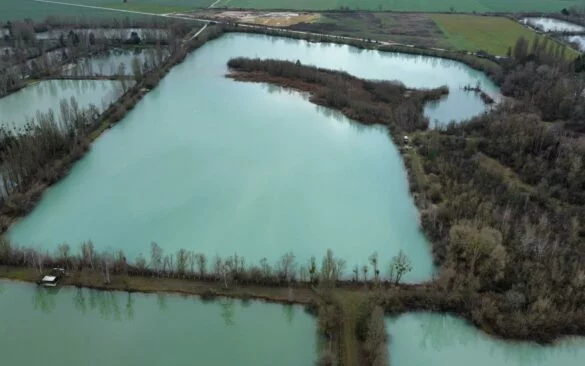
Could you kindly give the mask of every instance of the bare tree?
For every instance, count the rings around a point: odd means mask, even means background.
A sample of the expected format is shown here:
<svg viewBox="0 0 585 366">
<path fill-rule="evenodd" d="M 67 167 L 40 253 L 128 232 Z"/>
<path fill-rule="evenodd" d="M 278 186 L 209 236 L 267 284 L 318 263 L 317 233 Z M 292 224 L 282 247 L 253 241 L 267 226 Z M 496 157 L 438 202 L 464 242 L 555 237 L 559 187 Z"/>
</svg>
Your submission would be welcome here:
<svg viewBox="0 0 585 366">
<path fill-rule="evenodd" d="M 377 252 L 374 252 L 369 258 L 369 260 L 372 266 L 374 273 L 374 281 L 377 283 L 379 280 L 378 258 L 378 256 Z"/>
<path fill-rule="evenodd" d="M 392 272 L 395 276 L 395 284 L 397 285 L 400 281 L 404 274 L 409 273 L 412 269 L 412 265 L 410 260 L 402 250 L 400 250 L 398 255 L 393 257 L 392 262 L 391 260 L 390 267 Z"/>
<path fill-rule="evenodd" d="M 197 253 L 196 256 L 197 267 L 200 277 L 203 278 L 206 274 L 206 265 L 207 261 L 206 256 L 202 253 Z"/>
<path fill-rule="evenodd" d="M 294 276 L 295 266 L 295 257 L 292 252 L 288 252 L 283 255 L 280 260 L 280 275 L 281 277 L 289 283 Z"/>
<path fill-rule="evenodd" d="M 156 272 L 160 274 L 160 272 L 162 265 L 162 261 L 163 251 L 161 247 L 155 242 L 151 242 L 151 266 Z"/>
<path fill-rule="evenodd" d="M 59 259 L 68 265 L 69 265 L 70 250 L 70 246 L 68 244 L 64 243 L 63 243 L 58 246 Z"/>
<path fill-rule="evenodd" d="M 142 274 L 145 272 L 147 265 L 147 264 L 146 260 L 142 254 L 139 254 L 135 262 L 136 267 L 137 267 L 141 274 Z"/>
<path fill-rule="evenodd" d="M 177 253 L 177 270 L 180 276 L 184 276 L 185 273 L 187 268 L 188 258 L 189 257 L 188 252 L 184 249 L 180 249 Z"/>
<path fill-rule="evenodd" d="M 367 265 L 363 265 L 362 270 L 364 281 L 367 282 L 368 280 L 368 275 L 369 267 Z"/>
</svg>

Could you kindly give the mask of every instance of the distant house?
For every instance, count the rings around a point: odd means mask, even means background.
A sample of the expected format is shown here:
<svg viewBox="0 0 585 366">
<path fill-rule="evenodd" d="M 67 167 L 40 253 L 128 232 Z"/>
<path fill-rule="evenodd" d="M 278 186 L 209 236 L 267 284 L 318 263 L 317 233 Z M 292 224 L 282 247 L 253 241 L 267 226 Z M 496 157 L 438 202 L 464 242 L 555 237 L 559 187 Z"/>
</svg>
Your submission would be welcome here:
<svg viewBox="0 0 585 366">
<path fill-rule="evenodd" d="M 61 268 L 53 268 L 49 273 L 49 274 L 44 275 L 39 284 L 46 287 L 56 287 L 59 281 L 65 274 L 65 270 Z"/>
</svg>

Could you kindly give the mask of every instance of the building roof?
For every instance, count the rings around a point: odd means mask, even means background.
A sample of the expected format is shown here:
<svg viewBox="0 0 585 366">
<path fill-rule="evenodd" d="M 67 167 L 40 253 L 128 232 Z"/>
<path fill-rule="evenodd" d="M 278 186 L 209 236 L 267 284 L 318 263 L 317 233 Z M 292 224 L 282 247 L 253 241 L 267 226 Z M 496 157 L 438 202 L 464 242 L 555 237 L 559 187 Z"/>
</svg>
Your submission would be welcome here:
<svg viewBox="0 0 585 366">
<path fill-rule="evenodd" d="M 56 280 L 56 276 L 44 276 L 42 280 L 42 282 L 54 282 Z"/>
</svg>

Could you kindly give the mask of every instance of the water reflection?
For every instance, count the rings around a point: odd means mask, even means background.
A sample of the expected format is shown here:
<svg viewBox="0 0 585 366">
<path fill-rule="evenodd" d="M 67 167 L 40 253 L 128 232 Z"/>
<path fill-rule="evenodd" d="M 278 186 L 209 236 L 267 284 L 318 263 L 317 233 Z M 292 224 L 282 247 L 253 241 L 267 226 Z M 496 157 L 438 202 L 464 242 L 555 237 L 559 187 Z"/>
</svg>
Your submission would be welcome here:
<svg viewBox="0 0 585 366">
<path fill-rule="evenodd" d="M 87 310 L 87 306 L 85 297 L 82 289 L 81 288 L 77 288 L 75 292 L 75 295 L 73 300 L 74 302 L 75 308 L 82 313 L 85 314 Z"/>
<path fill-rule="evenodd" d="M 420 313 L 412 313 L 403 315 L 388 322 L 388 331 L 391 336 L 390 347 L 390 354 L 394 365 L 401 366 L 425 364 L 426 360 L 433 360 L 433 365 L 465 365 L 471 362 L 477 366 L 509 365 L 518 366 L 579 365 L 578 360 L 585 356 L 585 338 L 575 338 L 564 340 L 553 346 L 542 346 L 529 342 L 509 342 L 493 338 L 482 332 L 460 318 L 440 314 Z"/>
<path fill-rule="evenodd" d="M 238 300 L 220 299 L 212 303 L 205 303 L 180 296 L 164 295 L 166 307 L 162 309 L 157 305 L 159 296 L 124 292 L 105 292 L 65 287 L 57 291 L 31 285 L 0 280 L 0 286 L 5 290 L 0 297 L 0 344 L 3 365 L 113 365 L 144 366 L 193 364 L 192 354 L 197 354 L 197 364 L 210 365 L 298 366 L 311 364 L 314 360 L 317 343 L 315 321 L 307 315 L 295 317 L 294 322 L 288 324 L 279 305 L 256 302 L 244 311 Z M 27 352 L 22 352 L 22 344 L 26 344 Z"/>
<path fill-rule="evenodd" d="M 188 295 L 175 295 L 158 293 L 154 295 L 138 294 L 130 292 L 102 291 L 80 288 L 48 288 L 26 284 L 18 285 L 8 281 L 0 280 L 0 295 L 5 295 L 11 287 L 22 286 L 30 287 L 33 293 L 32 300 L 33 309 L 43 313 L 49 314 L 70 308 L 67 303 L 62 301 L 65 298 L 70 298 L 74 309 L 81 314 L 99 314 L 101 319 L 117 321 L 132 321 L 136 315 L 136 296 L 146 298 L 152 296 L 156 297 L 156 308 L 161 312 L 169 311 L 169 300 L 176 298 L 194 299 L 196 303 L 204 303 L 199 297 Z M 240 310 L 249 309 L 254 301 L 249 299 L 219 298 L 208 303 L 218 306 L 218 314 L 226 326 L 236 326 L 236 314 Z M 289 304 L 272 306 L 281 307 L 283 316 L 288 326 L 293 326 L 298 306 Z"/>
<path fill-rule="evenodd" d="M 55 289 L 50 289 L 43 287 L 36 287 L 33 298 L 33 305 L 35 309 L 41 311 L 45 313 L 50 313 L 54 311 L 56 305 L 55 301 L 55 297 L 59 291 Z"/>
<path fill-rule="evenodd" d="M 283 305 L 283 312 L 288 325 L 292 325 L 295 315 L 296 308 L 290 304 L 285 304 L 287 305 Z"/>
<path fill-rule="evenodd" d="M 55 110 L 58 118 L 60 101 L 65 100 L 69 101 L 74 96 L 80 108 L 86 108 L 93 104 L 100 110 L 103 110 L 119 97 L 123 91 L 121 83 L 117 81 L 101 80 L 52 80 L 50 81 L 43 81 L 29 86 L 15 93 L 0 99 L 0 125 L 5 125 L 18 131 L 39 112 L 46 113 L 51 109 Z"/>
<path fill-rule="evenodd" d="M 132 293 L 128 292 L 127 294 L 126 309 L 126 315 L 127 319 L 132 320 L 134 319 L 134 311 L 135 301 Z"/>
<path fill-rule="evenodd" d="M 221 316 L 223 319 L 226 326 L 233 326 L 234 324 L 235 307 L 235 302 L 233 299 L 229 298 L 225 298 L 218 301 L 221 309 Z"/>
</svg>

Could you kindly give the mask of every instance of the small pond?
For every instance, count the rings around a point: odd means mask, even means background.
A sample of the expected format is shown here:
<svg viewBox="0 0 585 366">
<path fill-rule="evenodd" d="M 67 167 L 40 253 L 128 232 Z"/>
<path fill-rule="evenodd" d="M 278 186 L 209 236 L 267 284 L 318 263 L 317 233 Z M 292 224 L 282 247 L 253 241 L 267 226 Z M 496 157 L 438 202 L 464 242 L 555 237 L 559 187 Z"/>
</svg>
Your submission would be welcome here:
<svg viewBox="0 0 585 366">
<path fill-rule="evenodd" d="M 17 92 L 0 99 L 0 124 L 10 127 L 19 128 L 23 127 L 30 119 L 35 117 L 38 112 L 47 113 L 51 108 L 58 116 L 60 109 L 60 102 L 64 99 L 69 100 L 73 96 L 81 108 L 85 108 L 93 104 L 101 110 L 108 106 L 121 95 L 122 89 L 119 82 L 106 80 L 51 80 L 49 81 L 42 81 L 26 87 Z"/>
<path fill-rule="evenodd" d="M 135 59 L 137 59 L 142 68 L 145 64 L 154 65 L 163 62 L 169 55 L 169 50 L 166 48 L 157 49 L 153 47 L 143 48 L 127 49 L 115 48 L 81 60 L 74 66 L 66 70 L 67 75 L 83 76 L 96 75 L 110 76 L 120 74 L 122 70 L 125 75 L 133 75 L 133 64 Z M 123 70 L 119 67 L 123 64 Z"/>
<path fill-rule="evenodd" d="M 521 19 L 522 23 L 536 29 L 546 32 L 585 32 L 585 27 L 580 25 L 552 18 L 538 17 L 530 17 Z"/>
</svg>

